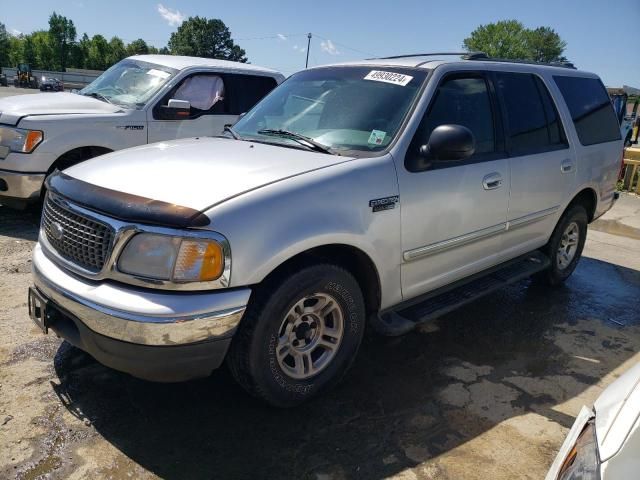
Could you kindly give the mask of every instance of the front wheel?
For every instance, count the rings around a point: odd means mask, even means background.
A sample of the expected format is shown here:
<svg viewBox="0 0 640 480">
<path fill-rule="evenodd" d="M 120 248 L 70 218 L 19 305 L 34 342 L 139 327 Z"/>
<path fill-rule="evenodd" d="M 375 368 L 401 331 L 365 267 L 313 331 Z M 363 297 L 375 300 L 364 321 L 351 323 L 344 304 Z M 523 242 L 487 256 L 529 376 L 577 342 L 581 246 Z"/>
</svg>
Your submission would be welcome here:
<svg viewBox="0 0 640 480">
<path fill-rule="evenodd" d="M 349 272 L 334 264 L 309 265 L 294 273 L 269 281 L 256 289 L 237 333 L 233 340 L 227 361 L 233 376 L 244 389 L 274 406 L 283 407 L 295 406 L 316 396 L 336 384 L 348 370 L 358 351 L 363 335 L 365 323 L 365 307 L 359 284 Z"/>
<path fill-rule="evenodd" d="M 586 241 L 588 218 L 585 208 L 581 205 L 574 205 L 567 210 L 560 219 L 547 245 L 543 248 L 543 252 L 548 255 L 551 260 L 551 265 L 547 270 L 540 273 L 537 278 L 552 286 L 558 285 L 565 281 L 574 271 L 581 256 Z"/>
</svg>

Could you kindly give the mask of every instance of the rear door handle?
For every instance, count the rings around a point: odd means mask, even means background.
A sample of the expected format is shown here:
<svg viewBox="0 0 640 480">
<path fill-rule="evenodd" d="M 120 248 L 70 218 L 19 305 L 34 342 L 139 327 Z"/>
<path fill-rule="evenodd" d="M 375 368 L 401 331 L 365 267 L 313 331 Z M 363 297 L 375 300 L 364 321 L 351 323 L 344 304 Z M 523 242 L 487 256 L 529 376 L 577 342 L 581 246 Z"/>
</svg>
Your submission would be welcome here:
<svg viewBox="0 0 640 480">
<path fill-rule="evenodd" d="M 496 189 L 501 187 L 503 182 L 502 176 L 498 172 L 494 172 L 487 175 L 483 178 L 483 188 L 486 190 L 491 190 Z"/>
<path fill-rule="evenodd" d="M 561 172 L 564 173 L 568 173 L 572 171 L 573 169 L 573 163 L 570 159 L 566 159 L 562 161 L 561 166 Z"/>
</svg>

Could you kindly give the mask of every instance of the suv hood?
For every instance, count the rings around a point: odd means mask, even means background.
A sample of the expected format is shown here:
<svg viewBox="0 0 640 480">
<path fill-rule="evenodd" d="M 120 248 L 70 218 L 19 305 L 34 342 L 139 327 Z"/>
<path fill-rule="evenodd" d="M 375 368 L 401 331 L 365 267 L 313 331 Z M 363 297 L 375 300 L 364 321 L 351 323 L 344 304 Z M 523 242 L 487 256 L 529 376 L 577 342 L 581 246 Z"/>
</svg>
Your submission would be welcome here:
<svg viewBox="0 0 640 480">
<path fill-rule="evenodd" d="M 123 110 L 120 106 L 110 104 L 91 97 L 65 92 L 51 93 L 27 94 L 0 99 L 0 123 L 12 125 L 16 125 L 22 117 L 33 115 L 76 114 L 98 114 L 113 113 Z"/>
<path fill-rule="evenodd" d="M 84 162 L 65 170 L 65 174 L 91 184 L 117 191 L 203 211 L 214 205 L 241 194 L 269 184 L 308 172 L 352 160 L 353 158 L 319 153 L 258 143 L 221 138 L 211 138 L 207 137 L 170 141 L 141 146 L 104 155 Z"/>
</svg>

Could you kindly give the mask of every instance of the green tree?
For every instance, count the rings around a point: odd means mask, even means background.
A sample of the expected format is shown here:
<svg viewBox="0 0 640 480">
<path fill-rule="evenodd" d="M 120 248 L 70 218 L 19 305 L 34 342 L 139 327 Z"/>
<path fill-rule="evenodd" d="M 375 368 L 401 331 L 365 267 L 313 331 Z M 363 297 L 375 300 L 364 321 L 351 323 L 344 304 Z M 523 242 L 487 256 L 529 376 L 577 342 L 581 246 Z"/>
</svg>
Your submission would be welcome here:
<svg viewBox="0 0 640 480">
<path fill-rule="evenodd" d="M 108 62 L 109 50 L 109 44 L 103 35 L 94 35 L 91 39 L 89 43 L 85 65 L 87 69 L 104 70 L 110 66 Z"/>
<path fill-rule="evenodd" d="M 55 48 L 48 31 L 40 30 L 27 35 L 25 40 L 24 61 L 30 64 L 32 69 L 55 70 L 58 68 L 58 63 L 55 57 Z"/>
<path fill-rule="evenodd" d="M 127 51 L 125 47 L 124 43 L 119 37 L 113 37 L 109 42 L 109 54 L 107 60 L 109 65 L 112 65 L 118 62 L 127 56 Z"/>
<path fill-rule="evenodd" d="M 517 59 L 546 62 L 565 61 L 563 54 L 566 44 L 554 30 L 549 27 L 539 27 L 533 30 L 525 28 L 523 24 L 516 20 L 505 20 L 485 25 L 481 25 L 472 32 L 463 42 L 463 47 L 470 51 L 481 51 L 494 58 Z"/>
<path fill-rule="evenodd" d="M 15 67 L 18 63 L 22 62 L 24 57 L 24 51 L 25 37 L 22 35 L 17 36 L 9 35 L 8 61 L 3 65 Z"/>
<path fill-rule="evenodd" d="M 11 44 L 9 35 L 4 24 L 0 22 L 0 67 L 9 65 L 9 56 Z"/>
<path fill-rule="evenodd" d="M 540 27 L 529 31 L 528 36 L 529 57 L 532 60 L 540 62 L 566 61 L 566 57 L 562 55 L 566 47 L 566 42 L 562 40 L 558 34 L 551 27 Z"/>
<path fill-rule="evenodd" d="M 232 41 L 228 27 L 220 19 L 208 19 L 197 16 L 190 18 L 182 23 L 176 32 L 172 33 L 167 46 L 173 55 L 186 55 L 228 60 L 240 62 L 247 62 L 246 52 Z"/>
<path fill-rule="evenodd" d="M 72 20 L 58 14 L 54 11 L 49 20 L 49 33 L 55 53 L 55 58 L 57 58 L 56 66 L 65 71 L 70 54 L 71 46 L 76 42 L 76 29 Z"/>
<path fill-rule="evenodd" d="M 149 54 L 149 47 L 146 42 L 142 39 L 138 39 L 131 42 L 127 47 L 127 56 Z"/>
</svg>

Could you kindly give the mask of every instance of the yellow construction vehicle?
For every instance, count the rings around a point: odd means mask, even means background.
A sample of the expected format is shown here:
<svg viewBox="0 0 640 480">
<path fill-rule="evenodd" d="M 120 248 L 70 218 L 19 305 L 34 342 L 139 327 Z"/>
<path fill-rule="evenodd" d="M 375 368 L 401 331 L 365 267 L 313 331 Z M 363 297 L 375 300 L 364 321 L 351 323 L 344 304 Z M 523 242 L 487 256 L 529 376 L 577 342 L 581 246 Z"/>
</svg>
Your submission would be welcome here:
<svg viewBox="0 0 640 480">
<path fill-rule="evenodd" d="M 22 63 L 18 65 L 16 75 L 14 78 L 14 87 L 31 88 L 38 88 L 38 82 L 37 78 L 33 74 L 30 65 L 26 63 Z"/>
</svg>

